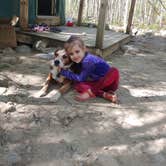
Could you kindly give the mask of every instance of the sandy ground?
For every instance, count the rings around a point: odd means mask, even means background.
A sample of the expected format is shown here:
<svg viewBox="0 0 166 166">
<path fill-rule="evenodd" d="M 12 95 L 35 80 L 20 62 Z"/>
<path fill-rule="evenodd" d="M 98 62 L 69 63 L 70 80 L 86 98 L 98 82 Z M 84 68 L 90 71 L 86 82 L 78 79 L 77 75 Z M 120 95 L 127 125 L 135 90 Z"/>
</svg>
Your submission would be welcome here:
<svg viewBox="0 0 166 166">
<path fill-rule="evenodd" d="M 134 37 L 129 44 L 122 47 L 122 51 L 117 52 L 106 59 L 110 64 L 119 68 L 121 76 L 120 87 L 117 93 L 120 100 L 120 104 L 116 105 L 102 99 L 98 98 L 84 102 L 78 102 L 73 99 L 75 93 L 72 89 L 57 102 L 51 102 L 47 97 L 38 99 L 32 97 L 40 88 L 46 77 L 48 70 L 48 60 L 35 57 L 33 53 L 26 53 L 5 52 L 1 50 L 0 57 L 0 153 L 0 166 L 166 166 L 166 40 L 164 37 L 154 36 L 150 34 Z"/>
</svg>

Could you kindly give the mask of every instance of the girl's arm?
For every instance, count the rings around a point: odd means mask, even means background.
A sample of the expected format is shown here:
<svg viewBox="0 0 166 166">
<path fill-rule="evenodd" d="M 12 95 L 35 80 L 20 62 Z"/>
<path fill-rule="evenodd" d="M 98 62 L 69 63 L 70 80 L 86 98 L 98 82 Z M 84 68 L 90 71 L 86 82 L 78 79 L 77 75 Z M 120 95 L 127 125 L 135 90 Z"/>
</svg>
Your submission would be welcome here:
<svg viewBox="0 0 166 166">
<path fill-rule="evenodd" d="M 80 82 L 86 81 L 88 77 L 92 72 L 94 67 L 93 66 L 95 65 L 87 63 L 82 66 L 82 70 L 80 74 L 76 74 L 69 70 L 66 70 L 62 69 L 60 73 L 67 78 L 71 80 L 77 81 Z"/>
</svg>

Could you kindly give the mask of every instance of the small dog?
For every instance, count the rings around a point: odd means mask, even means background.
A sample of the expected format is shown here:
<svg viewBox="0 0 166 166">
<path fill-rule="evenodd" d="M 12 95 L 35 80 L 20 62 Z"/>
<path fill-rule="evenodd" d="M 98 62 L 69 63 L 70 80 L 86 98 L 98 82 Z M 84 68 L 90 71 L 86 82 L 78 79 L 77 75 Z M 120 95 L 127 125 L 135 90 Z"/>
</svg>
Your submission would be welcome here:
<svg viewBox="0 0 166 166">
<path fill-rule="evenodd" d="M 54 93 L 53 99 L 50 100 L 57 101 L 61 96 L 63 94 L 69 90 L 71 86 L 72 81 L 69 80 L 59 74 L 58 69 L 61 68 L 66 69 L 71 67 L 72 66 L 72 62 L 69 57 L 68 55 L 67 57 L 65 50 L 63 49 L 57 49 L 54 54 L 54 56 L 55 56 L 53 60 L 51 60 L 50 65 L 50 71 L 47 78 L 45 83 L 41 90 L 38 92 L 37 96 L 40 97 L 45 96 L 47 93 L 52 83 L 55 83 L 63 85 L 58 89 L 57 90 L 55 95 Z"/>
</svg>

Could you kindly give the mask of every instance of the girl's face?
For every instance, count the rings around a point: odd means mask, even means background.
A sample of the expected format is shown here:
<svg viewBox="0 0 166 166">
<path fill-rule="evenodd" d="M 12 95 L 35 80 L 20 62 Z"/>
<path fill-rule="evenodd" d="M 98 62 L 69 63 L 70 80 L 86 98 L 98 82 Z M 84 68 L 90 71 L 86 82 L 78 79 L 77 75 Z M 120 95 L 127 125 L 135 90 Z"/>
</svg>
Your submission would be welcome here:
<svg viewBox="0 0 166 166">
<path fill-rule="evenodd" d="M 68 54 L 73 62 L 78 63 L 80 63 L 85 55 L 85 48 L 79 48 L 81 47 L 77 44 L 73 46 L 68 52 Z"/>
</svg>

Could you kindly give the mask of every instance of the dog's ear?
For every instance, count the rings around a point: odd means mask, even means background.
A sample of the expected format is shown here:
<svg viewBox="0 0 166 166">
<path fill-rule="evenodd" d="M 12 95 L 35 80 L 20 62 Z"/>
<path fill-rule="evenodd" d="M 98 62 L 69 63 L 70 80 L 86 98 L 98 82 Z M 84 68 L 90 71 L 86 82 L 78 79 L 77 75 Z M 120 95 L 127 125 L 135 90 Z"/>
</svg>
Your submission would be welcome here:
<svg viewBox="0 0 166 166">
<path fill-rule="evenodd" d="M 58 51 L 64 49 L 60 47 L 57 47 L 54 52 L 54 56 L 57 57 L 58 55 Z"/>
</svg>

